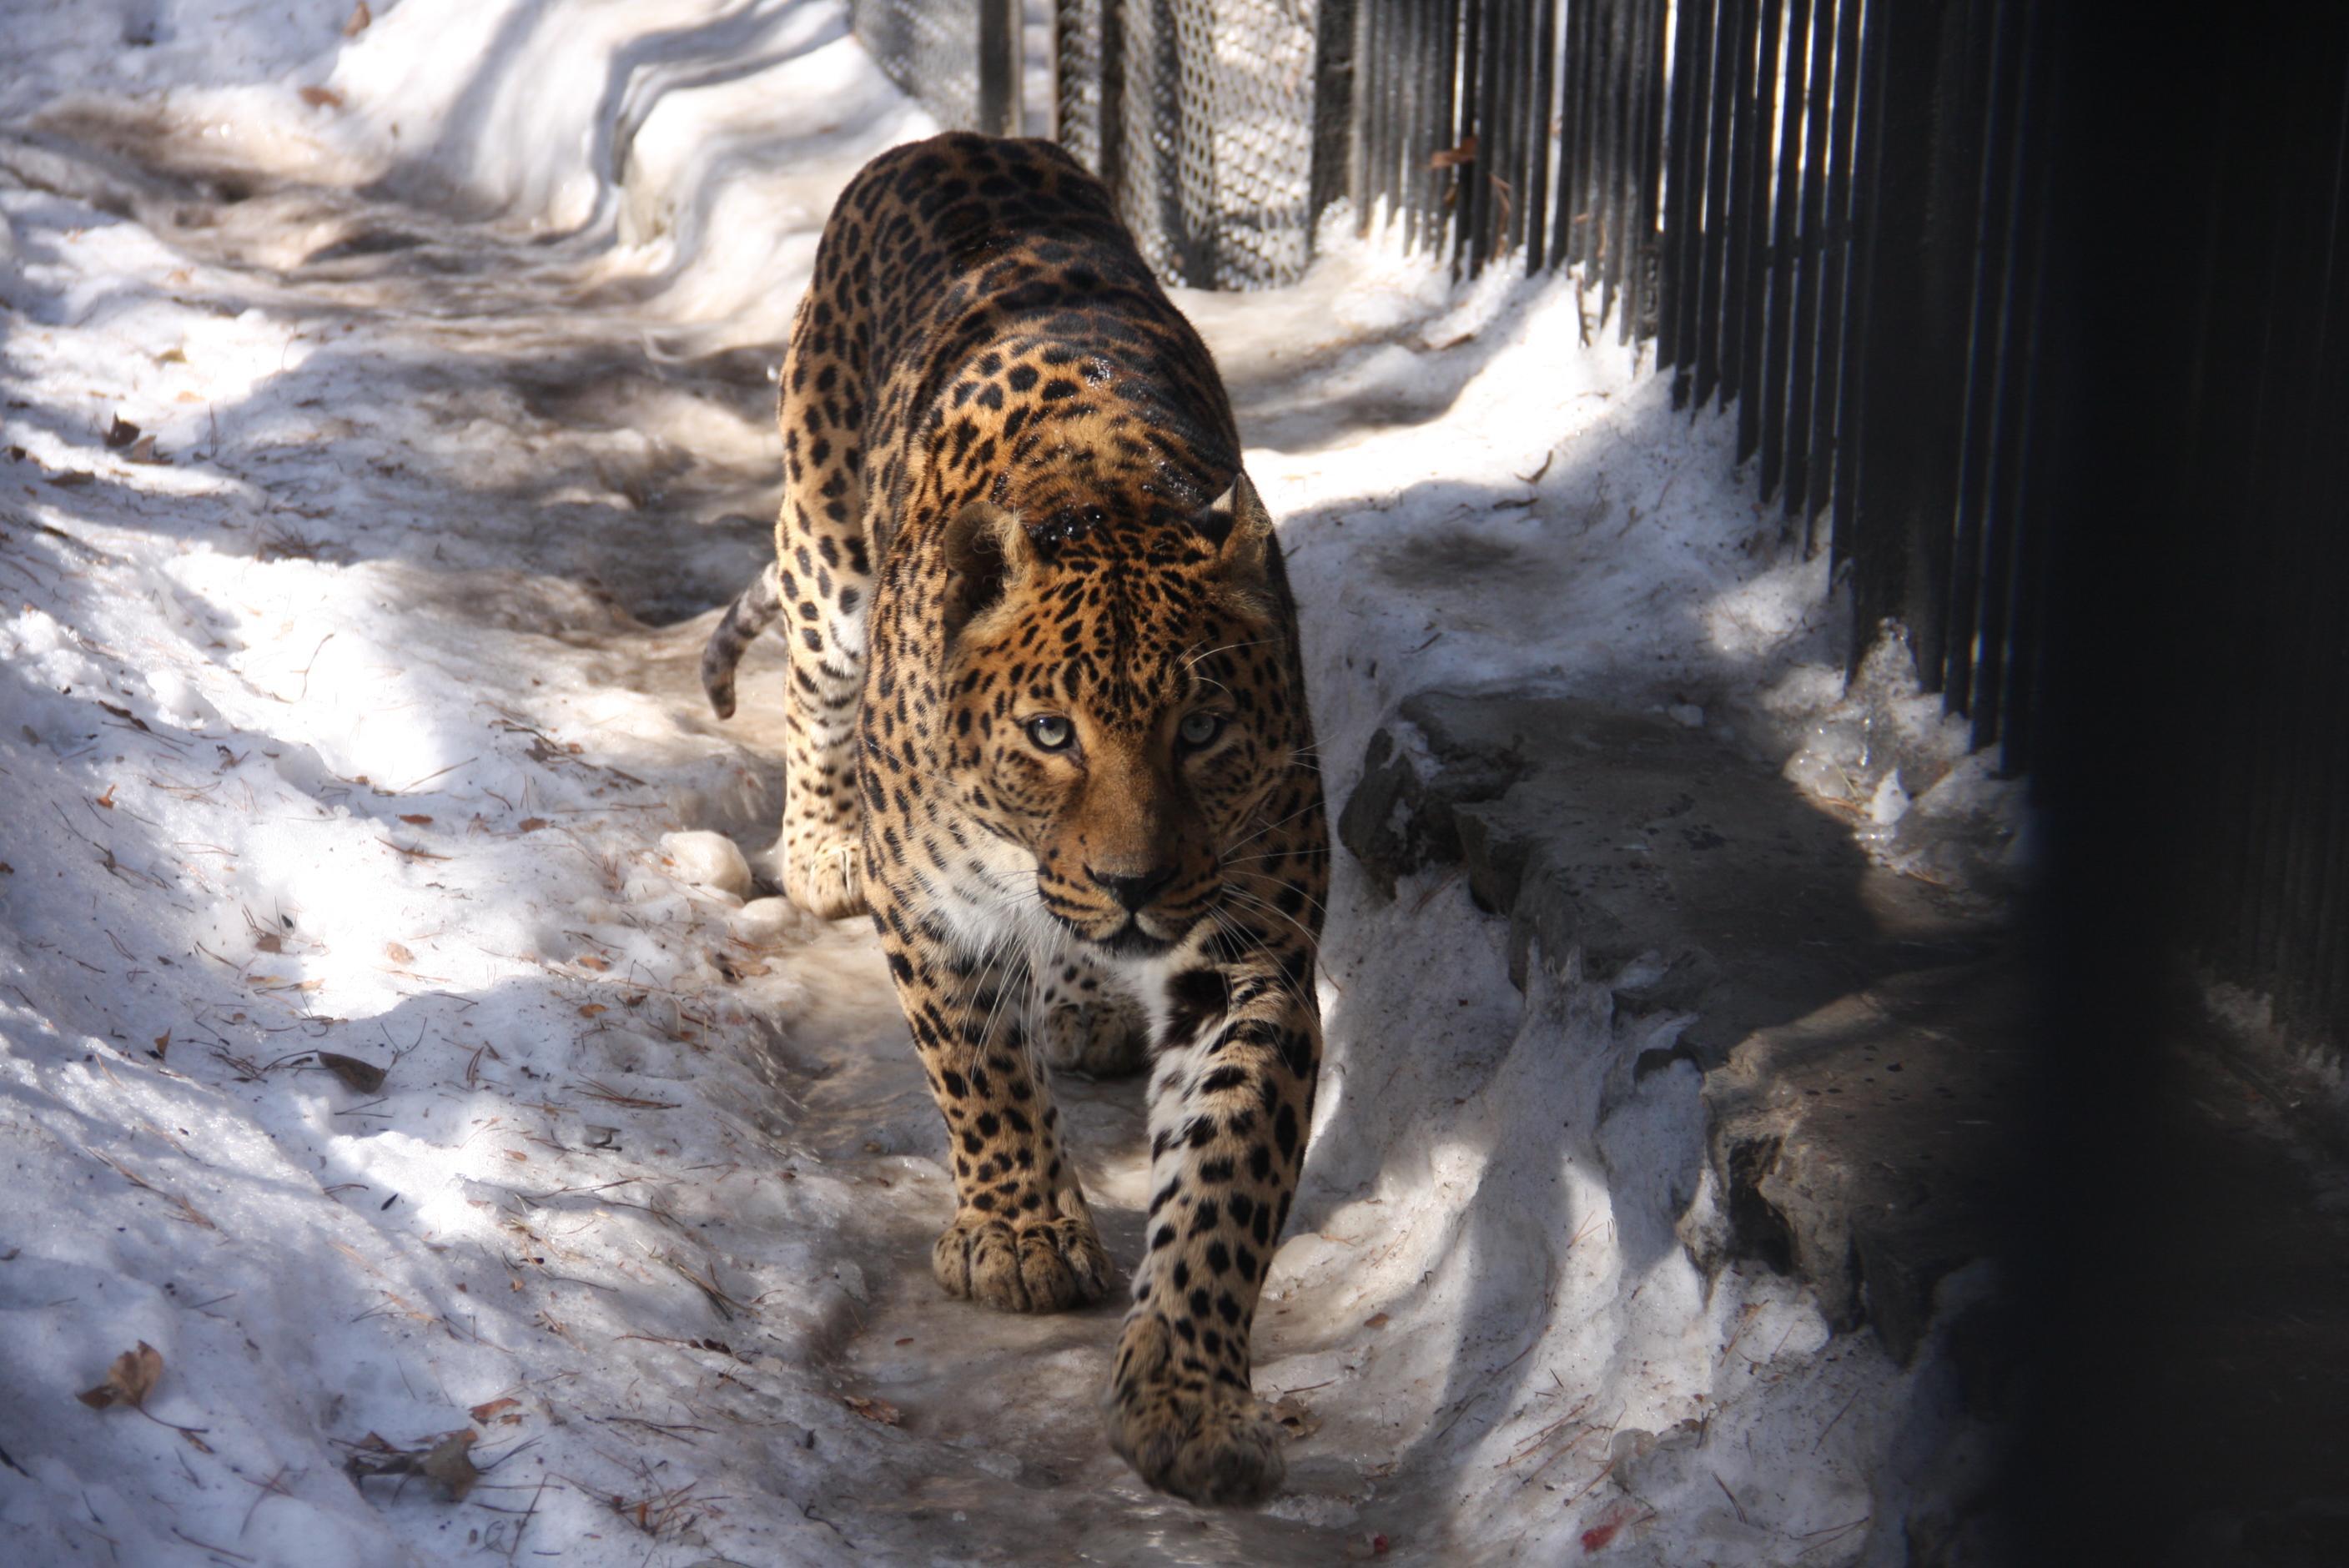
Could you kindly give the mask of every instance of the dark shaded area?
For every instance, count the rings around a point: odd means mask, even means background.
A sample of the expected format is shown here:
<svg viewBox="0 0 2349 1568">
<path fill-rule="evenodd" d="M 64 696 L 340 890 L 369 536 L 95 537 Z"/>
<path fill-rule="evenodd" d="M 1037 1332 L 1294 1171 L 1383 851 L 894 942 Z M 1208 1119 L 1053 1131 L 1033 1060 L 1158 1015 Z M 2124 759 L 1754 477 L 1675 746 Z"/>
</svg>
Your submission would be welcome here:
<svg viewBox="0 0 2349 1568">
<path fill-rule="evenodd" d="M 2014 1481 L 2031 1561 L 2054 1564 L 2340 1562 L 2314 1530 L 2349 1505 L 2339 1463 L 2339 1401 L 2300 1397 L 2337 1385 L 2349 1346 L 2335 1327 L 2343 1284 L 2308 1249 L 2339 1250 L 2292 1166 L 2242 1138 L 2196 1057 L 2160 1048 L 2184 1032 L 2209 1056 L 2179 952 L 2299 960 L 2336 977 L 2349 959 L 2337 920 L 2343 884 L 2344 556 L 2349 259 L 2342 232 L 2349 13 L 2262 3 L 2231 9 L 2221 27 L 2182 7 L 2066 6 L 2046 58 L 2062 113 L 2050 210 L 2060 215 L 2058 296 L 2073 302 L 2036 366 L 2062 480 L 2050 548 L 2048 670 L 2039 786 L 2051 846 L 2032 927 L 2043 992 L 2032 1225 L 2019 1233 L 2040 1365 Z M 2289 966 L 2237 969 L 2290 999 Z M 2300 806 L 2318 808 L 2313 837 L 2287 830 Z"/>
</svg>

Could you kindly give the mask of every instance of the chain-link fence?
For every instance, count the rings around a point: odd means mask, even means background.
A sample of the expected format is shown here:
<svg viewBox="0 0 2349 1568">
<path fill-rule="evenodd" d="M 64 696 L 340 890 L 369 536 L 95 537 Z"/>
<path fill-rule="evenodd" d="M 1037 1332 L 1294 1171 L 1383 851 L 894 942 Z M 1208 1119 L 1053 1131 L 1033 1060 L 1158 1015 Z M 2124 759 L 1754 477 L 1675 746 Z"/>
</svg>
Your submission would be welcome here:
<svg viewBox="0 0 2349 1568">
<path fill-rule="evenodd" d="M 1021 127 L 1019 79 L 1021 26 L 1019 0 L 849 0 L 854 33 L 891 78 L 944 124 L 997 134 L 1017 134 Z"/>
<path fill-rule="evenodd" d="M 1022 105 L 1019 91 L 1022 28 L 1020 0 L 851 0 L 854 29 L 885 71 L 945 125 L 997 132 L 1049 131 L 1110 186 L 1147 260 L 1168 280 L 1198 286 L 1247 289 L 1294 281 L 1309 259 L 1315 193 L 1316 59 L 1314 0 L 1048 0 L 1054 102 Z"/>
<path fill-rule="evenodd" d="M 1310 253 L 1315 84 L 1314 7 L 1310 0 L 1055 0 L 1056 135 L 1109 182 L 1147 259 L 1168 278 L 1196 285 L 1244 289 L 1291 281 L 1302 273 Z"/>
</svg>

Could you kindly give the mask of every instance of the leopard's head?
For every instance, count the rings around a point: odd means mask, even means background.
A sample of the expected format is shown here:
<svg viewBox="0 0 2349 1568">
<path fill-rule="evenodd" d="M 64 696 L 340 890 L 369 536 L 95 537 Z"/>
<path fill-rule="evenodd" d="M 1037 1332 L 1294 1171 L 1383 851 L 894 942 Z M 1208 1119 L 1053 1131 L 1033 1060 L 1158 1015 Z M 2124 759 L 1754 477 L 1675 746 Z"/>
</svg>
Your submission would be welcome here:
<svg viewBox="0 0 2349 1568">
<path fill-rule="evenodd" d="M 1068 932 L 1115 953 L 1145 956 L 1169 950 L 1239 892 L 1229 888 L 1286 771 L 1301 765 L 1302 696 L 1294 690 L 1295 626 L 1268 512 L 1244 474 L 1185 527 L 1122 523 L 1103 511 L 1066 514 L 1040 529 L 986 501 L 969 504 L 946 531 L 947 649 L 942 695 L 950 740 L 947 787 L 981 829 L 1033 857 L 1037 903 Z"/>
</svg>

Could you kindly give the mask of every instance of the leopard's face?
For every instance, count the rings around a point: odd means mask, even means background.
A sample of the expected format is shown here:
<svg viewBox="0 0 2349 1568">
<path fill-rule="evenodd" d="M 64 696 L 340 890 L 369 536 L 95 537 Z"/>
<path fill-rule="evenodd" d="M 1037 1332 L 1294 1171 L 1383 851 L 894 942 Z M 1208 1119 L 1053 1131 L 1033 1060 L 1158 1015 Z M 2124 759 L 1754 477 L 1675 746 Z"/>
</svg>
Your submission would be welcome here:
<svg viewBox="0 0 2349 1568">
<path fill-rule="evenodd" d="M 1234 580 L 1228 561 L 1209 545 L 1194 561 L 1158 572 L 1146 583 L 1090 570 L 1083 556 L 1017 573 L 958 638 L 945 684 L 952 745 L 949 785 L 972 821 L 1033 858 L 1037 903 L 1067 932 L 1116 954 L 1144 957 L 1169 950 L 1245 894 L 1237 888 L 1263 805 L 1296 760 L 1295 726 L 1278 703 L 1288 639 L 1260 593 Z"/>
</svg>

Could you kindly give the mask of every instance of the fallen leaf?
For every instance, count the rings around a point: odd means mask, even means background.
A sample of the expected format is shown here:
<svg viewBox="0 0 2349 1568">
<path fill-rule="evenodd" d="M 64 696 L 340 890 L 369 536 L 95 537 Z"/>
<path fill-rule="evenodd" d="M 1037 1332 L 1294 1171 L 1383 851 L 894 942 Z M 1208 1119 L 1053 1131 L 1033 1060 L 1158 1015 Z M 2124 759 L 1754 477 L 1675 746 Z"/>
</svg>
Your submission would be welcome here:
<svg viewBox="0 0 2349 1568">
<path fill-rule="evenodd" d="M 1318 1430 L 1321 1424 L 1302 1401 L 1289 1395 L 1275 1402 L 1269 1407 L 1269 1412 L 1291 1439 L 1299 1439 Z"/>
<path fill-rule="evenodd" d="M 610 961 L 598 955 L 590 954 L 582 955 L 575 960 L 579 966 L 596 971 L 606 971 L 611 967 Z"/>
<path fill-rule="evenodd" d="M 129 446 L 140 437 L 140 427 L 126 420 L 117 412 L 110 426 L 102 438 L 105 446 L 111 449 L 119 449 Z"/>
<path fill-rule="evenodd" d="M 110 810 L 114 809 L 115 802 L 113 798 L 117 788 L 115 784 L 110 783 L 101 796 L 95 798 L 95 804 L 104 809 Z"/>
<path fill-rule="evenodd" d="M 394 962 L 403 965 L 412 964 L 415 958 L 413 952 L 403 944 L 396 941 L 386 944 L 386 954 Z"/>
<path fill-rule="evenodd" d="M 443 1435 L 428 1449 L 399 1450 L 371 1431 L 356 1445 L 344 1468 L 356 1479 L 389 1475 L 422 1474 L 441 1485 L 450 1501 L 461 1501 L 477 1482 L 481 1473 L 471 1460 L 469 1451 L 479 1435 L 469 1428 Z"/>
<path fill-rule="evenodd" d="M 1371 1328 L 1379 1328 L 1384 1326 L 1390 1320 L 1389 1315 L 1382 1311 L 1375 1314 L 1365 1321 L 1364 1326 Z"/>
<path fill-rule="evenodd" d="M 131 463 L 153 466 L 168 466 L 168 459 L 156 450 L 156 437 L 150 433 L 140 437 L 124 456 Z"/>
<path fill-rule="evenodd" d="M 578 1011 L 579 1015 L 585 1017 L 594 1017 L 608 1010 L 604 1004 L 586 1004 L 579 1006 Z"/>
<path fill-rule="evenodd" d="M 1434 151 L 1428 157 L 1428 167 L 1432 170 L 1452 169 L 1474 162 L 1477 150 L 1477 138 L 1473 134 L 1464 138 L 1454 148 Z"/>
<path fill-rule="evenodd" d="M 518 825 L 518 830 L 524 832 L 533 832 L 544 828 L 547 824 L 543 818 L 531 817 L 523 820 Z"/>
<path fill-rule="evenodd" d="M 382 1089 L 386 1079 L 386 1069 L 348 1056 L 321 1051 L 316 1054 L 317 1061 L 331 1071 L 347 1088 L 357 1093 L 373 1094 Z"/>
<path fill-rule="evenodd" d="M 326 87 L 312 85 L 299 88 L 299 96 L 305 103 L 312 107 L 339 108 L 344 103 L 343 96 L 336 90 Z"/>
<path fill-rule="evenodd" d="M 399 820 L 411 825 L 429 825 L 434 821 L 433 817 L 428 814 L 409 813 L 399 815 Z"/>
<path fill-rule="evenodd" d="M 370 9 L 365 0 L 358 0 L 355 8 L 342 28 L 342 35 L 347 38 L 356 37 L 371 25 L 372 18 Z"/>
<path fill-rule="evenodd" d="M 859 1396 L 843 1396 L 843 1403 L 854 1412 L 869 1419 L 891 1427 L 902 1426 L 904 1418 L 902 1412 L 895 1406 L 885 1400 Z"/>
<path fill-rule="evenodd" d="M 261 936 L 256 941 L 256 948 L 261 952 L 274 954 L 282 954 L 283 950 L 282 936 L 271 932 Z"/>
<path fill-rule="evenodd" d="M 79 1399 L 90 1408 L 103 1409 L 119 1403 L 140 1408 L 160 1377 L 163 1365 L 160 1354 L 142 1339 L 133 1350 L 124 1352 L 110 1364 L 104 1382 L 78 1395 Z"/>
<path fill-rule="evenodd" d="M 503 1397 L 471 1407 L 470 1414 L 475 1421 L 486 1421 L 500 1411 L 517 1407 L 519 1400 L 512 1397 Z"/>
</svg>

